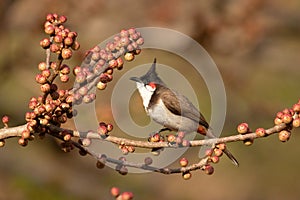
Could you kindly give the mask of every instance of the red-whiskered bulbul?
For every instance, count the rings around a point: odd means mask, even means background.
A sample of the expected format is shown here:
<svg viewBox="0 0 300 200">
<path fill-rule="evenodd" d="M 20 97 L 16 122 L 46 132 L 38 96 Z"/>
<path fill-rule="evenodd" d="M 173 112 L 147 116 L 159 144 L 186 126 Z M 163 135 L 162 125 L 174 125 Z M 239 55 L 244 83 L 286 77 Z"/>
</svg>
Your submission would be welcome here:
<svg viewBox="0 0 300 200">
<path fill-rule="evenodd" d="M 192 104 L 188 98 L 181 94 L 168 88 L 162 80 L 158 76 L 156 72 L 156 58 L 154 61 L 149 71 L 144 75 L 139 78 L 137 77 L 131 77 L 130 79 L 136 82 L 139 93 L 142 98 L 144 107 L 147 114 L 156 122 L 164 126 L 166 128 L 161 130 L 169 129 L 176 132 L 181 131 L 186 133 L 197 132 L 210 138 L 216 138 L 213 133 L 208 123 L 203 116 L 196 107 Z M 238 162 L 230 152 L 226 149 L 222 151 L 231 159 L 234 164 L 238 166 Z"/>
</svg>

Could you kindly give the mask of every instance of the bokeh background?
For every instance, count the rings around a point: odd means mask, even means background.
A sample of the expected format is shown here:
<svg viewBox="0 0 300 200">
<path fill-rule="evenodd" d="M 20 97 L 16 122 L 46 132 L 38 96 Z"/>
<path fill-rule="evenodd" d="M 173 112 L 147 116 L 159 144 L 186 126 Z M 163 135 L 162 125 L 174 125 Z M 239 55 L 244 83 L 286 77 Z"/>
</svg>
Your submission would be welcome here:
<svg viewBox="0 0 300 200">
<path fill-rule="evenodd" d="M 85 51 L 124 28 L 152 26 L 170 28 L 188 35 L 199 42 L 209 53 L 217 65 L 224 80 L 228 99 L 227 114 L 223 135 L 235 134 L 236 125 L 246 120 L 252 128 L 272 126 L 276 112 L 293 105 L 299 100 L 300 28 L 300 1 L 296 0 L 285 1 L 275 0 L 218 0 L 206 1 L 188 0 L 182 1 L 162 0 L 120 1 L 88 0 L 84 1 L 60 0 L 1 0 L 0 5 L 0 89 L 1 93 L 0 104 L 0 115 L 7 114 L 11 117 L 11 126 L 24 123 L 24 114 L 27 110 L 27 103 L 30 97 L 38 94 L 39 89 L 34 79 L 38 63 L 45 59 L 45 53 L 39 46 L 39 40 L 46 36 L 43 32 L 43 22 L 47 13 L 52 12 L 66 15 L 68 19 L 67 26 L 79 34 L 78 40 L 81 44 L 81 49 L 68 64 L 73 66 L 81 64 Z M 5 148 L 0 148 L 0 199 L 110 199 L 109 190 L 112 186 L 120 187 L 122 191 L 133 191 L 136 199 L 247 199 L 299 199 L 300 191 L 299 130 L 295 130 L 289 142 L 282 143 L 274 136 L 256 141 L 249 148 L 240 143 L 228 144 L 240 162 L 240 167 L 235 167 L 225 158 L 215 166 L 215 174 L 209 177 L 200 171 L 194 172 L 191 180 L 185 182 L 180 175 L 167 176 L 153 173 L 120 175 L 110 168 L 99 170 L 95 167 L 95 162 L 92 158 L 79 156 L 78 152 L 63 153 L 55 140 L 49 137 L 31 142 L 26 148 L 20 147 L 15 139 L 8 140 Z M 160 62 L 181 71 L 193 84 L 202 79 L 193 75 L 187 68 L 183 68 L 184 60 L 164 52 L 144 51 L 135 61 L 125 66 L 125 70 L 113 76 L 116 80 L 125 72 L 127 67 L 133 67 L 138 64 L 151 62 L 154 56 L 158 57 Z M 110 90 L 114 89 L 112 83 L 99 99 L 99 119 L 104 120 L 112 120 L 110 104 Z M 202 111 L 209 119 L 210 111 L 210 99 L 207 93 L 199 92 L 198 97 Z M 143 113 L 133 108 L 132 113 L 143 123 L 148 120 Z M 197 150 L 189 150 L 186 156 L 192 160 L 196 161 Z M 207 92 L 205 85 L 198 90 Z M 135 101 L 141 103 L 136 95 Z"/>
</svg>

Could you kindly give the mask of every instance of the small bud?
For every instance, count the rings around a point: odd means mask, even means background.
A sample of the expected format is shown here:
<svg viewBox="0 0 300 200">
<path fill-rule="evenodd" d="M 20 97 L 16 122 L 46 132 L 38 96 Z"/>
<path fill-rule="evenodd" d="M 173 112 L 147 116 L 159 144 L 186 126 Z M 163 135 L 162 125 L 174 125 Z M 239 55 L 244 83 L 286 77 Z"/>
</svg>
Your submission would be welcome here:
<svg viewBox="0 0 300 200">
<path fill-rule="evenodd" d="M 297 118 L 293 120 L 293 126 L 296 128 L 300 127 L 300 118 Z"/>
<path fill-rule="evenodd" d="M 242 134 L 246 134 L 249 130 L 249 127 L 247 123 L 242 123 L 238 125 L 237 129 L 238 133 Z"/>
<path fill-rule="evenodd" d="M 100 124 L 97 130 L 98 134 L 102 136 L 106 136 L 108 132 L 107 129 L 107 127 L 103 125 Z"/>
<path fill-rule="evenodd" d="M 274 124 L 277 125 L 281 124 L 282 123 L 283 123 L 282 119 L 277 117 L 274 119 Z"/>
<path fill-rule="evenodd" d="M 63 15 L 61 15 L 58 20 L 60 23 L 65 23 L 67 21 L 67 17 Z"/>
<path fill-rule="evenodd" d="M 119 196 L 121 196 L 121 200 L 132 200 L 133 198 L 133 193 L 131 192 L 124 192 Z"/>
<path fill-rule="evenodd" d="M 5 140 L 4 139 L 0 139 L 0 147 L 4 147 L 5 145 Z"/>
<path fill-rule="evenodd" d="M 111 124 L 107 124 L 107 131 L 110 132 L 113 130 L 113 125 Z"/>
<path fill-rule="evenodd" d="M 97 83 L 97 88 L 100 90 L 104 90 L 107 86 L 107 84 L 100 81 Z"/>
<path fill-rule="evenodd" d="M 294 110 L 292 111 L 299 113 L 300 111 L 300 103 L 296 103 L 298 104 L 294 104 L 292 109 Z M 299 99 L 299 101 L 300 101 L 300 100 Z"/>
<path fill-rule="evenodd" d="M 182 178 L 185 180 L 189 180 L 192 176 L 193 175 L 189 172 L 186 172 L 182 174 Z"/>
<path fill-rule="evenodd" d="M 6 128 L 7 126 L 8 128 L 9 117 L 6 115 L 5 114 L 2 118 L 2 122 Z"/>
<path fill-rule="evenodd" d="M 210 158 L 213 163 L 218 163 L 219 161 L 219 157 L 217 156 L 213 156 Z"/>
<path fill-rule="evenodd" d="M 83 146 L 88 147 L 91 143 L 92 142 L 91 139 L 87 138 L 83 138 L 82 140 L 82 144 Z"/>
<path fill-rule="evenodd" d="M 215 148 L 214 151 L 215 156 L 218 156 L 219 157 L 223 155 L 223 151 L 220 149 Z"/>
<path fill-rule="evenodd" d="M 41 72 L 42 71 L 47 69 L 47 65 L 46 62 L 40 62 L 38 66 L 38 68 Z"/>
<path fill-rule="evenodd" d="M 65 49 L 62 49 L 61 55 L 63 59 L 70 59 L 72 56 L 72 50 L 64 48 Z"/>
<path fill-rule="evenodd" d="M 187 159 L 183 157 L 184 158 L 181 158 L 179 162 L 181 166 L 182 167 L 186 167 L 188 164 L 188 159 Z"/>
<path fill-rule="evenodd" d="M 50 84 L 46 83 L 44 85 L 43 83 L 40 87 L 40 90 L 44 93 L 49 93 L 50 91 Z"/>
<path fill-rule="evenodd" d="M 113 197 L 118 197 L 120 194 L 119 188 L 115 187 L 111 188 L 110 192 Z"/>
<path fill-rule="evenodd" d="M 27 146 L 28 142 L 28 140 L 21 137 L 20 139 L 19 137 L 18 144 L 24 147 Z"/>
<path fill-rule="evenodd" d="M 220 143 L 216 145 L 217 148 L 221 150 L 225 150 L 226 148 L 226 144 L 224 143 Z"/>
<path fill-rule="evenodd" d="M 249 146 L 253 144 L 254 140 L 252 139 L 247 139 L 243 141 L 244 145 Z"/>
<path fill-rule="evenodd" d="M 43 39 L 40 41 L 40 46 L 45 49 L 48 49 L 50 47 L 51 43 L 51 41 L 47 38 Z"/>
<path fill-rule="evenodd" d="M 37 74 L 35 78 L 36 82 L 40 84 L 43 84 L 47 82 L 47 78 L 41 74 Z"/>
<path fill-rule="evenodd" d="M 214 151 L 213 149 L 208 149 L 205 151 L 205 155 L 208 156 L 212 156 L 212 155 Z"/>
<path fill-rule="evenodd" d="M 26 139 L 30 138 L 30 131 L 28 129 L 24 129 L 22 132 L 22 138 Z"/>
<path fill-rule="evenodd" d="M 133 53 L 127 52 L 124 56 L 124 57 L 126 61 L 130 61 L 134 60 L 134 56 L 135 57 Z"/>
<path fill-rule="evenodd" d="M 145 165 L 151 165 L 153 162 L 152 158 L 148 157 L 147 156 L 144 160 Z"/>
<path fill-rule="evenodd" d="M 128 169 L 124 166 L 123 166 L 117 171 L 122 175 L 127 175 L 128 173 Z"/>
<path fill-rule="evenodd" d="M 44 32 L 49 35 L 53 35 L 55 33 L 55 29 L 53 25 L 51 24 L 47 25 L 44 29 Z"/>
<path fill-rule="evenodd" d="M 160 138 L 160 134 L 157 133 L 153 135 L 150 137 L 150 142 L 159 142 Z"/>
<path fill-rule="evenodd" d="M 291 115 L 292 114 L 284 114 L 282 117 L 282 119 L 283 123 L 287 124 L 291 123 L 293 119 Z"/>
<path fill-rule="evenodd" d="M 77 50 L 81 47 L 80 46 L 79 42 L 76 41 L 72 43 L 74 44 L 71 46 L 72 49 L 76 51 Z"/>
<path fill-rule="evenodd" d="M 64 141 L 70 141 L 72 137 L 71 134 L 68 134 L 64 135 L 64 139 L 63 137 Z"/>
<path fill-rule="evenodd" d="M 291 133 L 290 132 L 286 130 L 281 130 L 283 131 L 280 131 L 278 136 L 280 141 L 285 142 L 287 142 L 289 139 L 291 135 Z"/>
<path fill-rule="evenodd" d="M 204 172 L 208 175 L 209 175 L 213 174 L 214 170 L 214 169 L 211 165 L 207 165 L 205 166 L 204 167 Z"/>
<path fill-rule="evenodd" d="M 53 13 L 52 15 L 51 13 L 47 15 L 46 18 L 47 21 L 52 22 L 54 21 L 54 18 Z"/>
<path fill-rule="evenodd" d="M 171 134 L 172 135 L 168 135 L 167 137 L 167 141 L 170 143 L 172 143 L 176 141 L 176 136 Z"/>
<path fill-rule="evenodd" d="M 183 139 L 182 142 L 181 146 L 182 145 L 184 147 L 189 147 L 190 145 L 190 141 Z"/>
<path fill-rule="evenodd" d="M 266 134 L 266 132 L 264 128 L 258 128 L 258 130 L 257 128 L 255 132 L 258 137 L 264 137 Z"/>
</svg>

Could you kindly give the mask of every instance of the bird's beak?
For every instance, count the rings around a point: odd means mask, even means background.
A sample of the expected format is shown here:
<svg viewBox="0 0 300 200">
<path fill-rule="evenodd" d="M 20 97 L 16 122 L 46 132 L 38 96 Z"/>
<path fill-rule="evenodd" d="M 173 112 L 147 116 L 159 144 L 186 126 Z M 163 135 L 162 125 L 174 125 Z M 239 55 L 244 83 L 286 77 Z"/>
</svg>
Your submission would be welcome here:
<svg viewBox="0 0 300 200">
<path fill-rule="evenodd" d="M 142 80 L 140 78 L 136 77 L 131 77 L 130 80 L 140 83 L 142 83 Z"/>
</svg>

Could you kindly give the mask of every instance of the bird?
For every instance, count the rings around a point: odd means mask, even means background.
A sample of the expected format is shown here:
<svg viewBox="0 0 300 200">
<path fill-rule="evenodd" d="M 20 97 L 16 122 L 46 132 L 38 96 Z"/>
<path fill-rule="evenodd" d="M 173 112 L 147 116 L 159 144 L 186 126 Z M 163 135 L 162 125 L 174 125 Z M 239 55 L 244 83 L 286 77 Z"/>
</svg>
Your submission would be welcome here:
<svg viewBox="0 0 300 200">
<path fill-rule="evenodd" d="M 156 122 L 164 127 L 159 132 L 167 130 L 174 131 L 178 132 L 181 131 L 187 134 L 193 132 L 197 132 L 210 138 L 217 138 L 213 133 L 212 129 L 201 112 L 195 107 L 187 97 L 182 94 L 167 87 L 167 86 L 161 79 L 158 75 L 156 71 L 156 57 L 154 60 L 150 68 L 146 74 L 140 77 L 131 77 L 130 80 L 134 81 L 140 95 L 142 99 L 144 108 L 148 116 Z M 238 166 L 239 164 L 237 160 L 230 152 L 226 147 L 223 151 L 232 162 L 234 165 Z"/>
</svg>

